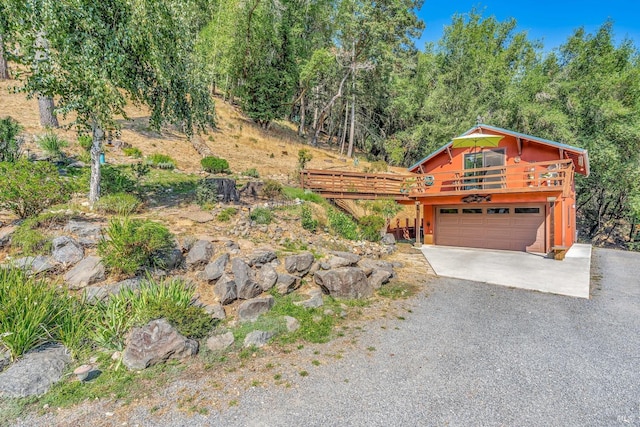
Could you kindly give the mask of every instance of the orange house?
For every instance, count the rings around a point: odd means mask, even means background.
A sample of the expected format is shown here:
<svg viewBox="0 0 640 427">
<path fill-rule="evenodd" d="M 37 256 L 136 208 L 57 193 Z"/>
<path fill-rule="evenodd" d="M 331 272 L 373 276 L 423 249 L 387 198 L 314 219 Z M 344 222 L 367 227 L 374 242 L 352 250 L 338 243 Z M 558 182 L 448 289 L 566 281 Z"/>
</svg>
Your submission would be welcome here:
<svg viewBox="0 0 640 427">
<path fill-rule="evenodd" d="M 567 249 L 577 240 L 574 171 L 587 176 L 589 172 L 588 150 L 512 131 L 483 124 L 479 124 L 463 134 L 499 135 L 503 137 L 494 148 L 478 146 L 454 149 L 456 144 L 450 142 L 410 167 L 409 171 L 415 174 L 413 178 L 404 179 L 401 190 L 407 198 L 397 200 L 403 204 L 415 203 L 421 218 L 420 222 L 425 243 L 429 244 L 524 251 L 543 253 Z"/>
</svg>

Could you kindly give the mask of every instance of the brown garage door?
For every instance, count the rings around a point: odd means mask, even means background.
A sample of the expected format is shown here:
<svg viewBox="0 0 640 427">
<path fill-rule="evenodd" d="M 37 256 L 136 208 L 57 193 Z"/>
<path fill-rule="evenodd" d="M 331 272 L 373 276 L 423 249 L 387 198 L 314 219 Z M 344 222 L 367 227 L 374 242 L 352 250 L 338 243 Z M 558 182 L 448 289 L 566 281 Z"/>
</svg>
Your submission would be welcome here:
<svg viewBox="0 0 640 427">
<path fill-rule="evenodd" d="M 436 244 L 441 245 L 537 252 L 541 253 L 545 252 L 545 212 L 543 204 L 519 204 L 517 205 L 474 205 L 440 206 L 436 207 L 436 228 L 435 232 Z"/>
</svg>

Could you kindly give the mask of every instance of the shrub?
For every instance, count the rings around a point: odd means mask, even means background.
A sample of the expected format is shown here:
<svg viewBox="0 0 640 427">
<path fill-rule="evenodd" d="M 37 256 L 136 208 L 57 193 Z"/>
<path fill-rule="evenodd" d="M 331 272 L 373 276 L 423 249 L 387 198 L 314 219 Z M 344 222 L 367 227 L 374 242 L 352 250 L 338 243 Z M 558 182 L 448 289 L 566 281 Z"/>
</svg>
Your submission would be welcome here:
<svg viewBox="0 0 640 427">
<path fill-rule="evenodd" d="M 351 217 L 335 209 L 332 208 L 327 211 L 329 226 L 332 231 L 340 236 L 349 240 L 358 240 L 358 232 L 356 224 Z"/>
<path fill-rule="evenodd" d="M 360 218 L 359 223 L 361 234 L 363 239 L 375 242 L 381 240 L 381 231 L 385 225 L 385 219 L 380 216 L 376 215 L 368 215 Z"/>
<path fill-rule="evenodd" d="M 23 128 L 16 120 L 10 117 L 0 119 L 0 162 L 14 162 L 21 156 L 21 147 L 24 141 L 19 135 L 22 132 Z"/>
<path fill-rule="evenodd" d="M 304 204 L 301 208 L 301 224 L 303 228 L 311 232 L 316 232 L 318 225 L 318 220 L 313 218 L 311 208 Z"/>
<path fill-rule="evenodd" d="M 79 135 L 77 139 L 78 143 L 82 149 L 86 152 L 88 152 L 91 150 L 93 142 L 92 139 L 93 138 L 89 135 Z"/>
<path fill-rule="evenodd" d="M 325 199 L 321 195 L 314 193 L 309 190 L 305 190 L 300 188 L 294 187 L 288 187 L 284 186 L 283 189 L 283 193 L 287 198 L 292 200 L 297 199 L 311 202 L 322 205 L 327 203 Z"/>
<path fill-rule="evenodd" d="M 101 168 L 101 190 L 102 194 L 130 193 L 136 191 L 136 182 L 121 169 L 113 166 L 106 165 Z"/>
<path fill-rule="evenodd" d="M 60 176 L 55 166 L 47 162 L 38 162 L 32 163 L 26 160 L 19 160 L 14 163 L 6 162 L 0 163 L 0 208 L 9 209 L 21 218 L 26 218 L 37 214 L 46 208 L 55 204 L 63 203 L 69 200 L 71 193 L 71 187 L 67 181 Z"/>
<path fill-rule="evenodd" d="M 300 149 L 298 152 L 298 168 L 299 170 L 303 170 L 308 162 L 312 160 L 313 157 L 311 152 L 309 150 L 305 149 Z"/>
<path fill-rule="evenodd" d="M 112 219 L 105 232 L 110 239 L 102 239 L 98 245 L 98 254 L 102 256 L 104 265 L 113 271 L 128 274 L 132 274 L 144 267 L 163 267 L 163 255 L 173 247 L 173 237 L 166 227 L 153 221 L 132 219 L 125 217 L 121 219 Z"/>
<path fill-rule="evenodd" d="M 251 168 L 249 169 L 248 169 L 243 172 L 242 173 L 243 176 L 246 176 L 254 178 L 259 178 L 259 174 L 256 168 Z"/>
<path fill-rule="evenodd" d="M 263 187 L 262 192 L 265 197 L 272 199 L 282 194 L 283 190 L 282 184 L 277 181 L 273 180 L 266 180 Z"/>
<path fill-rule="evenodd" d="M 123 149 L 123 152 L 126 156 L 134 158 L 141 158 L 142 154 L 141 150 L 135 147 L 128 147 Z"/>
<path fill-rule="evenodd" d="M 237 213 L 237 209 L 233 208 L 234 207 L 230 207 L 222 210 L 217 216 L 217 220 L 222 222 L 226 222 L 230 221 L 231 217 L 235 215 Z"/>
<path fill-rule="evenodd" d="M 54 133 L 49 131 L 43 135 L 39 136 L 36 141 L 37 145 L 48 155 L 53 159 L 60 160 L 64 158 L 64 154 L 62 151 L 62 149 L 68 146 L 68 142 L 64 140 L 59 137 Z"/>
<path fill-rule="evenodd" d="M 218 194 L 217 185 L 215 182 L 204 179 L 199 181 L 196 187 L 195 192 L 195 198 L 198 205 L 202 207 L 216 203 Z"/>
<path fill-rule="evenodd" d="M 211 173 L 229 173 L 229 165 L 227 160 L 213 156 L 208 156 L 201 159 L 201 164 L 204 171 Z"/>
<path fill-rule="evenodd" d="M 33 222 L 26 220 L 17 228 L 11 238 L 12 247 L 20 249 L 22 254 L 26 256 L 32 255 L 45 254 L 50 252 L 52 247 L 52 238 L 46 235 L 36 228 Z"/>
<path fill-rule="evenodd" d="M 270 224 L 273 218 L 273 215 L 270 209 L 264 208 L 259 207 L 252 210 L 250 214 L 250 219 L 258 224 L 266 225 Z"/>
<path fill-rule="evenodd" d="M 157 154 L 152 154 L 147 157 L 146 163 L 153 167 L 161 169 L 174 169 L 176 166 L 176 161 L 167 155 L 156 153 Z"/>
<path fill-rule="evenodd" d="M 104 196 L 99 199 L 95 206 L 99 212 L 112 214 L 127 215 L 131 214 L 137 211 L 141 205 L 141 201 L 133 195 L 125 193 L 117 193 Z"/>
</svg>

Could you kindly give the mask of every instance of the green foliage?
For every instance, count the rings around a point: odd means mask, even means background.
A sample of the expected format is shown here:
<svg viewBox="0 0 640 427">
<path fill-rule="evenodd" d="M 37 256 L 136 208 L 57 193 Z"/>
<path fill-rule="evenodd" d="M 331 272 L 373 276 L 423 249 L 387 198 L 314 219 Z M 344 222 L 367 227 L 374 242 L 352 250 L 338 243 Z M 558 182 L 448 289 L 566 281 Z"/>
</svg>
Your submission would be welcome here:
<svg viewBox="0 0 640 427">
<path fill-rule="evenodd" d="M 40 230 L 37 227 L 37 223 L 30 218 L 22 222 L 18 228 L 16 229 L 11 238 L 11 244 L 13 248 L 20 249 L 21 253 L 26 256 L 50 253 L 52 246 L 52 238 L 46 235 Z"/>
<path fill-rule="evenodd" d="M 381 216 L 375 215 L 369 215 L 362 217 L 359 221 L 360 231 L 363 239 L 375 242 L 381 240 L 381 231 L 385 225 L 385 220 Z"/>
<path fill-rule="evenodd" d="M 283 188 L 283 192 L 286 197 L 291 200 L 299 199 L 300 200 L 311 202 L 321 205 L 326 205 L 327 201 L 320 195 L 309 190 L 304 190 L 300 188 L 296 187 L 291 187 L 285 186 Z"/>
<path fill-rule="evenodd" d="M 237 209 L 232 207 L 231 207 L 223 209 L 216 217 L 217 220 L 222 222 L 226 222 L 230 221 L 231 217 L 235 216 L 237 212 Z"/>
<path fill-rule="evenodd" d="M 271 210 L 267 208 L 260 207 L 256 207 L 251 211 L 250 215 L 250 219 L 258 224 L 265 225 L 270 224 L 273 218 L 273 214 Z"/>
<path fill-rule="evenodd" d="M 219 174 L 220 173 L 229 173 L 229 164 L 227 160 L 213 156 L 208 156 L 201 159 L 201 166 L 206 172 Z"/>
<path fill-rule="evenodd" d="M 68 142 L 62 139 L 56 134 L 50 131 L 36 138 L 36 142 L 39 147 L 48 155 L 52 158 L 56 160 L 61 160 L 64 158 L 64 154 L 62 150 L 68 146 Z"/>
<path fill-rule="evenodd" d="M 204 179 L 199 181 L 197 185 L 196 184 L 195 195 L 196 203 L 202 207 L 209 205 L 215 204 L 218 200 L 217 198 L 218 194 L 217 185 L 215 182 L 208 180 Z"/>
<path fill-rule="evenodd" d="M 156 153 L 149 155 L 146 159 L 146 163 L 152 167 L 163 169 L 168 169 L 170 170 L 176 168 L 176 162 L 174 159 L 167 155 Z"/>
<path fill-rule="evenodd" d="M 415 295 L 418 291 L 417 287 L 414 285 L 402 282 L 391 282 L 381 287 L 377 292 L 378 295 L 386 298 L 395 299 L 405 299 Z"/>
<path fill-rule="evenodd" d="M 100 212 L 105 213 L 123 215 L 125 216 L 137 212 L 141 205 L 140 201 L 135 195 L 124 193 L 115 193 L 104 196 L 95 204 L 95 208 Z"/>
<path fill-rule="evenodd" d="M 327 212 L 330 229 L 335 233 L 348 240 L 357 240 L 359 236 L 358 229 L 356 224 L 351 217 L 344 213 L 333 208 L 330 208 Z"/>
<path fill-rule="evenodd" d="M 21 147 L 24 141 L 19 135 L 22 132 L 23 128 L 16 120 L 10 117 L 7 117 L 0 119 L 0 162 L 14 162 L 21 156 Z"/>
<path fill-rule="evenodd" d="M 71 193 L 69 182 L 60 176 L 55 166 L 47 162 L 38 162 L 32 163 L 26 160 L 19 160 L 15 162 L 0 162 L 0 208 L 9 209 L 21 218 L 26 218 L 37 214 L 46 208 L 59 203 L 63 203 L 69 200 Z"/>
<path fill-rule="evenodd" d="M 125 170 L 119 167 L 111 166 L 108 165 L 101 168 L 101 189 L 104 194 L 133 193 L 136 189 L 136 183 L 125 171 Z"/>
<path fill-rule="evenodd" d="M 91 135 L 83 134 L 78 136 L 77 141 L 79 145 L 85 152 L 89 152 L 91 149 L 93 143 Z"/>
<path fill-rule="evenodd" d="M 381 160 L 371 162 L 370 166 L 365 168 L 365 172 L 368 173 L 388 172 L 388 166 L 386 162 Z"/>
<path fill-rule="evenodd" d="M 302 170 L 305 169 L 307 163 L 312 160 L 313 156 L 309 149 L 300 149 L 298 152 L 298 170 Z"/>
<path fill-rule="evenodd" d="M 98 245 L 98 251 L 105 266 L 116 273 L 132 274 L 144 267 L 163 267 L 163 255 L 174 247 L 173 237 L 166 227 L 153 221 L 133 219 L 126 217 L 120 219 L 116 218 L 112 219 L 105 231 L 109 239 L 103 238 Z"/>
<path fill-rule="evenodd" d="M 317 229 L 318 225 L 318 220 L 313 218 L 312 211 L 309 206 L 305 204 L 301 208 L 301 212 L 300 216 L 301 220 L 301 224 L 303 228 L 313 233 L 315 233 Z"/>
<path fill-rule="evenodd" d="M 265 198 L 273 199 L 281 195 L 283 191 L 283 185 L 277 181 L 269 179 L 265 181 L 262 189 L 262 193 Z"/>
<path fill-rule="evenodd" d="M 252 168 L 248 169 L 243 172 L 242 173 L 243 176 L 246 176 L 254 178 L 259 178 L 259 174 L 256 168 Z"/>
<path fill-rule="evenodd" d="M 142 158 L 142 152 L 139 148 L 135 147 L 127 147 L 123 149 L 123 152 L 126 156 L 134 158 Z"/>
</svg>

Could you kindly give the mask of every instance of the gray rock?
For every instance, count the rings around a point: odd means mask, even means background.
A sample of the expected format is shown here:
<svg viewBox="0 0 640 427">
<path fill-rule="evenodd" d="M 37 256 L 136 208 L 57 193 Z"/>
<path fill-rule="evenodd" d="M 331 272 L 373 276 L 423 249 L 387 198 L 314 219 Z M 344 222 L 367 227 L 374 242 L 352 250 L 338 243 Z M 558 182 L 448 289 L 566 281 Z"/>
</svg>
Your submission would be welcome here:
<svg viewBox="0 0 640 427">
<path fill-rule="evenodd" d="M 0 229 L 0 248 L 2 248 L 10 244 L 12 234 L 14 233 L 17 227 L 13 226 L 5 226 L 1 228 Z"/>
<path fill-rule="evenodd" d="M 251 266 L 257 266 L 266 264 L 273 260 L 277 257 L 276 252 L 269 248 L 262 248 L 253 252 L 247 256 L 247 263 Z"/>
<path fill-rule="evenodd" d="M 300 323 L 296 318 L 289 316 L 284 316 L 285 321 L 286 323 L 287 331 L 291 332 L 295 331 L 300 328 Z"/>
<path fill-rule="evenodd" d="M 323 306 L 323 294 L 322 290 L 318 289 L 312 289 L 308 294 L 309 298 L 307 300 L 299 301 L 294 302 L 294 305 L 302 306 L 306 308 L 317 308 Z"/>
<path fill-rule="evenodd" d="M 374 270 L 372 274 L 368 277 L 369 284 L 375 289 L 379 289 L 383 284 L 387 283 L 393 274 L 386 270 L 378 269 L 380 270 Z"/>
<path fill-rule="evenodd" d="M 234 258 L 232 261 L 232 268 L 237 290 L 237 297 L 240 299 L 250 299 L 255 297 L 262 293 L 262 289 L 255 280 L 255 275 L 249 266 L 249 265 L 239 258 Z"/>
<path fill-rule="evenodd" d="M 71 361 L 71 358 L 66 348 L 60 345 L 41 347 L 24 355 L 24 357 L 13 364 L 0 374 L 0 397 L 13 398 L 17 398 L 42 395 L 48 391 L 50 387 L 61 379 L 64 371 Z"/>
<path fill-rule="evenodd" d="M 32 256 L 20 258 L 12 261 L 11 264 L 14 267 L 22 270 L 26 272 L 29 271 L 34 274 L 55 270 L 57 266 L 53 259 L 40 255 L 36 256 Z"/>
<path fill-rule="evenodd" d="M 2 372 L 6 367 L 10 365 L 11 361 L 11 356 L 9 351 L 6 351 L 0 350 L 0 372 Z"/>
<path fill-rule="evenodd" d="M 279 294 L 284 295 L 289 293 L 297 289 L 300 285 L 300 280 L 298 277 L 287 274 L 278 274 L 278 280 L 277 278 L 276 288 Z"/>
<path fill-rule="evenodd" d="M 237 299 L 237 289 L 235 281 L 228 276 L 224 274 L 217 282 L 214 287 L 214 294 L 223 306 L 231 303 Z"/>
<path fill-rule="evenodd" d="M 315 273 L 314 278 L 315 282 L 322 288 L 324 292 L 336 297 L 347 298 L 365 298 L 370 297 L 373 293 L 373 289 L 362 269 L 355 267 L 346 267 L 325 271 L 319 271 Z"/>
<path fill-rule="evenodd" d="M 87 221 L 70 220 L 64 228 L 64 232 L 70 233 L 75 235 L 81 238 L 96 238 L 100 237 L 102 229 L 102 225 Z"/>
<path fill-rule="evenodd" d="M 304 253 L 288 256 L 285 259 L 285 268 L 289 273 L 298 275 L 303 276 L 308 273 L 310 269 L 314 262 L 314 255 L 309 252 L 304 252 Z"/>
<path fill-rule="evenodd" d="M 257 347 L 261 347 L 267 344 L 270 339 L 276 334 L 270 331 L 266 331 L 254 330 L 248 334 L 245 338 L 244 343 L 244 347 L 249 347 L 253 346 Z"/>
<path fill-rule="evenodd" d="M 321 267 L 319 262 L 314 262 L 311 267 L 307 274 L 311 275 L 312 277 L 315 273 L 315 272 L 319 271 Z"/>
<path fill-rule="evenodd" d="M 394 245 L 396 242 L 396 240 L 393 234 L 391 233 L 386 233 L 382 238 L 380 242 L 384 245 Z"/>
<path fill-rule="evenodd" d="M 207 339 L 206 344 L 207 348 L 212 351 L 219 351 L 224 350 L 229 347 L 234 343 L 234 336 L 232 332 L 228 332 L 223 334 L 213 336 Z"/>
<path fill-rule="evenodd" d="M 338 268 L 351 266 L 353 264 L 352 260 L 345 258 L 337 256 L 332 256 L 322 264 L 326 264 L 327 268 L 323 268 L 327 270 Z"/>
<path fill-rule="evenodd" d="M 275 303 L 275 299 L 270 295 L 265 297 L 255 298 L 245 301 L 239 305 L 237 312 L 238 318 L 241 322 L 254 321 L 262 314 L 268 311 L 272 308 Z"/>
<path fill-rule="evenodd" d="M 58 262 L 66 266 L 76 265 L 84 256 L 84 250 L 80 244 L 74 239 L 67 236 L 59 236 L 54 239 L 52 245 L 53 243 L 52 257 Z"/>
<path fill-rule="evenodd" d="M 375 260 L 368 258 L 364 258 L 358 262 L 358 266 L 364 269 L 369 269 L 373 270 L 372 272 L 376 270 L 385 270 L 391 273 L 393 278 L 394 274 L 395 276 L 394 267 L 391 262 L 379 260 Z"/>
<path fill-rule="evenodd" d="M 142 281 L 140 278 L 130 278 L 119 282 L 103 286 L 94 285 L 86 287 L 84 291 L 85 293 L 85 298 L 87 302 L 92 304 L 106 299 L 121 292 L 124 289 L 136 290 L 140 288 Z"/>
<path fill-rule="evenodd" d="M 206 265 L 210 260 L 214 253 L 214 248 L 212 243 L 208 241 L 204 240 L 197 240 L 191 247 L 187 255 L 186 259 L 186 263 L 189 268 L 193 270 L 200 268 Z"/>
<path fill-rule="evenodd" d="M 207 264 L 204 271 L 204 276 L 207 281 L 211 282 L 217 280 L 224 274 L 226 266 L 229 260 L 229 253 L 224 253 L 213 261 Z"/>
<path fill-rule="evenodd" d="M 344 258 L 350 261 L 352 265 L 357 263 L 360 261 L 361 257 L 358 255 L 350 252 L 340 251 L 330 251 L 331 254 L 341 258 Z"/>
<path fill-rule="evenodd" d="M 273 287 L 276 283 L 278 279 L 278 274 L 274 268 L 271 264 L 264 264 L 257 273 L 256 278 L 257 282 L 263 291 L 267 291 Z"/>
<path fill-rule="evenodd" d="M 203 307 L 205 312 L 210 315 L 214 319 L 219 319 L 221 320 L 226 318 L 226 313 L 222 305 L 223 304 L 217 303 L 219 304 L 207 305 Z"/>
<path fill-rule="evenodd" d="M 198 341 L 188 339 L 180 334 L 166 319 L 158 319 L 150 322 L 142 328 L 133 328 L 127 340 L 126 346 L 123 355 L 123 364 L 132 370 L 141 370 L 153 365 L 167 361 L 169 359 L 185 359 L 196 354 L 198 350 Z"/>
<path fill-rule="evenodd" d="M 177 248 L 174 248 L 161 255 L 161 260 L 163 268 L 167 270 L 171 270 L 180 267 L 184 259 L 183 255 L 181 250 Z"/>
<path fill-rule="evenodd" d="M 69 271 L 64 276 L 64 280 L 68 285 L 69 289 L 75 290 L 84 288 L 89 285 L 105 280 L 105 269 L 101 262 L 101 258 L 96 256 L 89 256 L 78 263 Z"/>
</svg>

